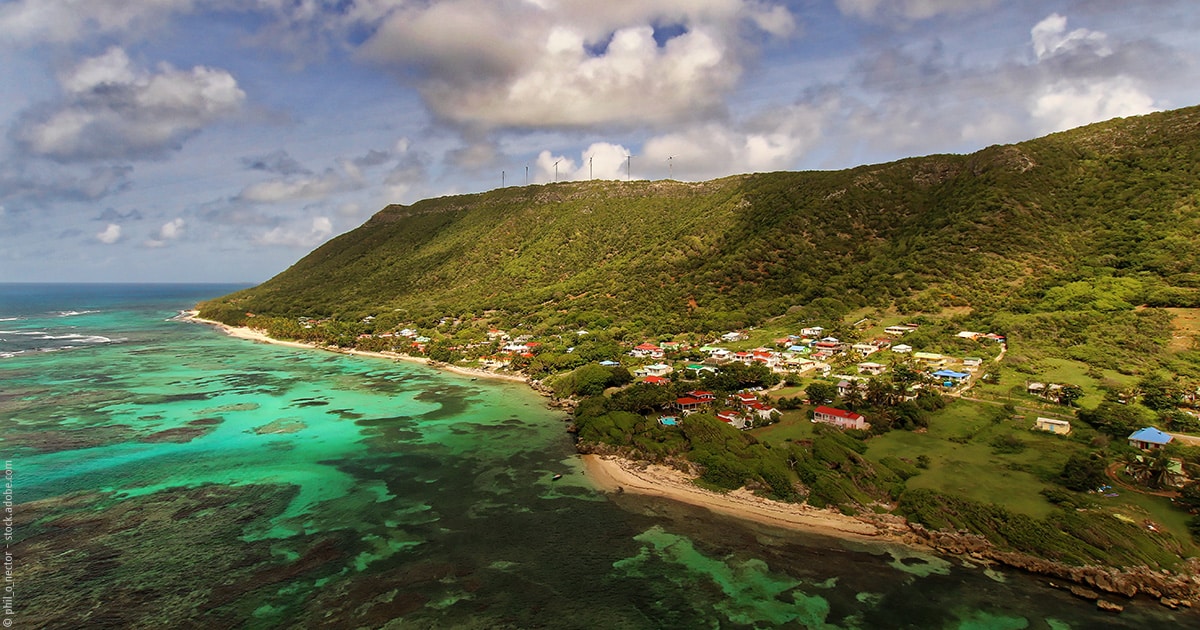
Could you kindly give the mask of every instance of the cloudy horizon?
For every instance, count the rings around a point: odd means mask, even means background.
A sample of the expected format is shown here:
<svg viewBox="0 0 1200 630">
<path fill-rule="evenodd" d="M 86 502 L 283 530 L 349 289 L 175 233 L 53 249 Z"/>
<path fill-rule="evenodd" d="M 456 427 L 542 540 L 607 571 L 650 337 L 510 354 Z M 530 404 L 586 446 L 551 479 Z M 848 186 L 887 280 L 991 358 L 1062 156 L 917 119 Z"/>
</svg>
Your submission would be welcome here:
<svg viewBox="0 0 1200 630">
<path fill-rule="evenodd" d="M 148 4 L 117 0 L 11 0 L 0 4 L 0 85 L 7 96 L 0 106 L 0 281 L 264 281 L 331 237 L 356 227 L 385 205 L 517 185 L 584 179 L 672 179 L 696 181 L 745 172 L 838 169 L 933 153 L 968 153 L 1094 122 L 1200 104 L 1200 8 L 1189 0 L 1009 0 L 684 0 L 591 2 L 581 0 L 159 0 Z"/>
</svg>

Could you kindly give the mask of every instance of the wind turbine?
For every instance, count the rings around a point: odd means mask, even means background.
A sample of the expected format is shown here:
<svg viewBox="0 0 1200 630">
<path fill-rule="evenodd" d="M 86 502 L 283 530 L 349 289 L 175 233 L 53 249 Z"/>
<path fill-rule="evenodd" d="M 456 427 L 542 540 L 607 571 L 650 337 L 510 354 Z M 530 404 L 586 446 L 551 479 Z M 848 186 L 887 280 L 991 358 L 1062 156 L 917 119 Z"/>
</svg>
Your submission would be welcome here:
<svg viewBox="0 0 1200 630">
<path fill-rule="evenodd" d="M 631 179 L 631 158 L 634 156 L 631 154 L 627 154 L 627 181 Z"/>
<path fill-rule="evenodd" d="M 669 179 L 673 179 L 673 156 L 669 156 L 668 158 L 669 172 Z"/>
<path fill-rule="evenodd" d="M 506 171 L 502 170 L 502 188 L 506 187 L 505 186 L 505 172 Z"/>
<path fill-rule="evenodd" d="M 594 179 L 592 161 L 593 163 L 594 156 L 589 156 L 589 180 L 590 180 Z"/>
<path fill-rule="evenodd" d="M 561 160 L 559 160 L 554 163 L 555 173 L 555 182 L 557 182 L 558 178 L 558 165 Z"/>
</svg>

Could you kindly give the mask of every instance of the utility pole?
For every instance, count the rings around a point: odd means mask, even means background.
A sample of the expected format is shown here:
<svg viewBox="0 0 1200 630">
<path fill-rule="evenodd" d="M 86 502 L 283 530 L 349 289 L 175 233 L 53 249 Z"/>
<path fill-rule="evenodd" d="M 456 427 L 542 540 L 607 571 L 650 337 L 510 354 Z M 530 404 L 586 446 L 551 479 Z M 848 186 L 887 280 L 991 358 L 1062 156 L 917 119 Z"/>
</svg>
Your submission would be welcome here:
<svg viewBox="0 0 1200 630">
<path fill-rule="evenodd" d="M 627 181 L 631 180 L 631 158 L 633 157 L 630 153 L 627 157 Z"/>
<path fill-rule="evenodd" d="M 528 186 L 528 178 L 529 168 L 527 164 L 525 167 L 525 185 Z"/>
<path fill-rule="evenodd" d="M 505 172 L 506 171 L 502 170 L 502 186 L 500 187 L 504 188 L 505 186 Z"/>
</svg>

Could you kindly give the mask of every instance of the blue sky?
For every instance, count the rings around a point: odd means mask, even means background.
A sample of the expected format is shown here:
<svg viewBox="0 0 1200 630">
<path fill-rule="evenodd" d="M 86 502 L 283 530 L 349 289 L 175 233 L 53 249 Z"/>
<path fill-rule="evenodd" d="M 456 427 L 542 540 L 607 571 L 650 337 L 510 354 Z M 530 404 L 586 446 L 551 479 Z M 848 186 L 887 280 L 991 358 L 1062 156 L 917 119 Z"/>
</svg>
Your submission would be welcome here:
<svg viewBox="0 0 1200 630">
<path fill-rule="evenodd" d="M 0 0 L 0 281 L 263 281 L 337 234 L 353 229 L 386 204 L 512 185 L 581 179 L 674 179 L 695 181 L 745 172 L 842 168 L 934 153 L 965 153 L 1102 120 L 1200 104 L 1200 4 L 1188 0 L 469 0 Z"/>
</svg>

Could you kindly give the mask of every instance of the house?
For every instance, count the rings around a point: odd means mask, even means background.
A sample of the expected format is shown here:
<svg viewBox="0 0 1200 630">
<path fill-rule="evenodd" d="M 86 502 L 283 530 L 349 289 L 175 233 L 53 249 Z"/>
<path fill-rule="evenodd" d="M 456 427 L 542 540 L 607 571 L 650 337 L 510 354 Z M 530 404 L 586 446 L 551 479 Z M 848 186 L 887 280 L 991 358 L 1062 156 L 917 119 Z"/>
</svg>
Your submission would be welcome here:
<svg viewBox="0 0 1200 630">
<path fill-rule="evenodd" d="M 970 357 L 965 357 L 962 362 L 963 366 L 967 368 L 977 368 L 981 366 L 983 362 L 982 358 Z"/>
<path fill-rule="evenodd" d="M 824 406 L 818 406 L 814 411 L 813 422 L 831 424 L 843 429 L 858 429 L 863 430 L 869 428 L 869 424 L 862 415 L 841 409 Z"/>
<path fill-rule="evenodd" d="M 651 375 L 644 378 L 643 382 L 649 384 L 663 386 L 671 384 L 671 379 L 660 376 Z"/>
<path fill-rule="evenodd" d="M 936 353 L 920 352 L 912 353 L 914 358 L 928 365 L 935 366 L 939 366 L 944 365 L 946 361 L 946 357 Z"/>
<path fill-rule="evenodd" d="M 1039 382 L 1031 382 L 1027 384 L 1027 393 L 1033 395 L 1040 396 L 1044 394 L 1046 390 L 1046 384 Z"/>
<path fill-rule="evenodd" d="M 852 345 L 852 350 L 860 354 L 861 356 L 866 357 L 878 351 L 878 347 L 872 344 L 860 344 L 862 343 Z"/>
<path fill-rule="evenodd" d="M 945 382 L 950 383 L 960 383 L 970 378 L 970 374 L 965 372 L 958 372 L 953 370 L 943 369 L 932 373 L 932 376 Z"/>
<path fill-rule="evenodd" d="M 1037 418 L 1034 429 L 1061 435 L 1065 435 L 1070 433 L 1071 429 L 1069 421 L 1041 417 Z"/>
<path fill-rule="evenodd" d="M 670 365 L 659 363 L 644 366 L 643 370 L 647 375 L 656 376 L 664 376 L 672 372 L 674 370 Z"/>
<path fill-rule="evenodd" d="M 897 325 L 884 328 L 884 333 L 895 336 L 902 336 L 914 330 L 914 328 L 906 325 Z"/>
<path fill-rule="evenodd" d="M 823 339 L 812 344 L 812 348 L 819 352 L 839 353 L 842 349 L 842 345 L 838 341 L 834 340 Z"/>
<path fill-rule="evenodd" d="M 913 350 L 912 346 L 905 344 L 898 344 L 891 347 L 891 352 L 899 354 L 904 354 L 911 353 Z"/>
<path fill-rule="evenodd" d="M 884 365 L 872 362 L 865 362 L 857 364 L 858 371 L 860 374 L 879 375 L 883 373 L 886 369 Z"/>
<path fill-rule="evenodd" d="M 603 360 L 599 362 L 599 365 L 606 367 L 615 367 L 620 366 L 620 362 L 609 360 Z"/>
<path fill-rule="evenodd" d="M 764 421 L 770 421 L 773 415 L 778 415 L 780 412 L 772 406 L 760 402 L 756 402 L 748 405 L 748 409 Z"/>
<path fill-rule="evenodd" d="M 734 342 L 742 340 L 747 339 L 747 335 L 742 332 L 735 332 L 724 333 L 721 337 L 722 340 L 728 342 Z"/>
<path fill-rule="evenodd" d="M 838 397 L 844 397 L 855 391 L 859 390 L 861 387 L 860 383 L 850 380 L 840 380 L 837 385 Z"/>
<path fill-rule="evenodd" d="M 974 340 L 984 336 L 984 333 L 975 332 L 967 331 L 960 331 L 956 336 L 960 338 Z"/>
<path fill-rule="evenodd" d="M 715 348 L 710 351 L 710 358 L 719 363 L 724 363 L 728 362 L 732 359 L 733 353 L 723 348 Z"/>
<path fill-rule="evenodd" d="M 687 392 L 687 396 L 698 400 L 711 402 L 715 400 L 715 395 L 713 392 L 701 390 L 695 390 Z"/>
<path fill-rule="evenodd" d="M 736 426 L 741 424 L 743 421 L 741 415 L 736 412 L 727 410 L 719 412 L 716 415 L 717 419 Z"/>
<path fill-rule="evenodd" d="M 816 338 L 820 338 L 824 332 L 825 328 L 818 326 L 801 328 L 801 335 L 805 337 Z"/>
<path fill-rule="evenodd" d="M 1164 447 L 1173 440 L 1173 436 L 1153 427 L 1145 427 L 1131 434 L 1128 439 L 1131 446 L 1143 450 L 1153 450 L 1160 449 Z"/>
<path fill-rule="evenodd" d="M 658 359 L 664 357 L 664 351 L 659 347 L 650 343 L 642 343 L 635 347 L 629 352 L 630 356 L 641 358 L 646 358 L 646 357 Z"/>
<path fill-rule="evenodd" d="M 732 402 L 747 406 L 758 402 L 757 396 L 752 393 L 745 392 L 739 393 L 731 397 Z"/>
<path fill-rule="evenodd" d="M 676 399 L 675 408 L 685 415 L 696 412 L 710 403 L 709 402 L 690 397 L 680 397 Z"/>
</svg>

